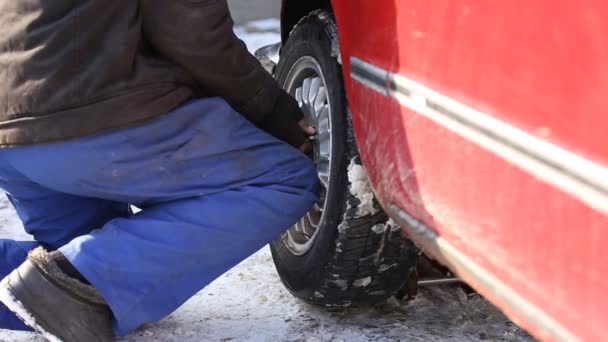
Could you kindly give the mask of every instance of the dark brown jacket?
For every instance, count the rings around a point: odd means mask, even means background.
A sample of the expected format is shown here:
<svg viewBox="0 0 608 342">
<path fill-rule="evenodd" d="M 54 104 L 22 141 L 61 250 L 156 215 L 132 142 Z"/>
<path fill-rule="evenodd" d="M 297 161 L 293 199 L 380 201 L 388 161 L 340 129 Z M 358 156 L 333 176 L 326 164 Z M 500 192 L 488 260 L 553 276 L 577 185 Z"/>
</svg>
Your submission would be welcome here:
<svg viewBox="0 0 608 342">
<path fill-rule="evenodd" d="M 238 111 L 257 124 L 267 120 L 282 92 L 233 32 L 233 24 L 225 0 L 0 0 L 0 147 L 60 141 L 142 122 L 167 112 L 191 98 L 201 96 L 222 96 Z"/>
</svg>

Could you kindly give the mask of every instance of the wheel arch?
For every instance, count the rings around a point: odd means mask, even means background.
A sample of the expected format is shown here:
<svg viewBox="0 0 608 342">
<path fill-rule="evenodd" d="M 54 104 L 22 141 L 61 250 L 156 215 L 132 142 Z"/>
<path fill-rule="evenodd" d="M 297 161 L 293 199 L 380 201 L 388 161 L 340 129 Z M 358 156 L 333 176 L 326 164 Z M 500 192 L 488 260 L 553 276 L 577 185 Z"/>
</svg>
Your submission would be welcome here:
<svg viewBox="0 0 608 342">
<path fill-rule="evenodd" d="M 309 0 L 305 1 L 297 0 L 282 0 L 281 17 L 281 37 L 283 44 L 287 39 L 291 31 L 303 17 L 307 15 L 311 12 L 320 9 L 324 9 L 333 12 L 331 0 Z"/>
</svg>

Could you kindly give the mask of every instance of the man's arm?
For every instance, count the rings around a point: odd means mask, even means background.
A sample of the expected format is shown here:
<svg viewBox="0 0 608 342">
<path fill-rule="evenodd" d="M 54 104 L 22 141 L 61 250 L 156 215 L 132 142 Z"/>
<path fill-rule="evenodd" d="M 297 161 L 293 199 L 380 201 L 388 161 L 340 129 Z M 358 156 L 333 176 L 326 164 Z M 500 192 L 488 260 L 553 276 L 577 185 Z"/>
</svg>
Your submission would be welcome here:
<svg viewBox="0 0 608 342">
<path fill-rule="evenodd" d="M 279 87 L 275 81 L 248 51 L 245 45 L 233 32 L 233 23 L 226 0 L 141 0 L 144 33 L 147 40 L 164 56 L 187 70 L 203 88 L 227 100 L 233 108 L 253 122 L 278 138 L 298 147 L 305 141 L 306 137 L 297 122 L 302 119 L 302 113 L 293 99 Z"/>
</svg>

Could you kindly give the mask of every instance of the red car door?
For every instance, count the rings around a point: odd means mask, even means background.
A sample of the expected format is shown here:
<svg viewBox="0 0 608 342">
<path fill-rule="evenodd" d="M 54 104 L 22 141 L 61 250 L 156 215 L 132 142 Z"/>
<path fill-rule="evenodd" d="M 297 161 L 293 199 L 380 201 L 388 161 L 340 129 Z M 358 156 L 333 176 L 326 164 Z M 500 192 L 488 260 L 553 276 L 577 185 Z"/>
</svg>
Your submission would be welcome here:
<svg viewBox="0 0 608 342">
<path fill-rule="evenodd" d="M 530 331 L 544 340 L 602 340 L 608 330 L 608 225 L 608 1 L 584 1 L 390 0 L 333 0 L 338 23 L 347 91 L 360 150 L 374 187 L 385 208 L 403 225 L 405 232 Z"/>
</svg>

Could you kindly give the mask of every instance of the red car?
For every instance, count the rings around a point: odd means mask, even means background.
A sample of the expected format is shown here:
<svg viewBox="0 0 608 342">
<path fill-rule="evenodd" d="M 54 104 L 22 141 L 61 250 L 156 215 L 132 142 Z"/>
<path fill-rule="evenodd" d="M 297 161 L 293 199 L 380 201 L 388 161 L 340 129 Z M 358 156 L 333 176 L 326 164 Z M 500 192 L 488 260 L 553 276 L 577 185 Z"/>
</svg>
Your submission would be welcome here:
<svg viewBox="0 0 608 342">
<path fill-rule="evenodd" d="M 314 155 L 324 189 L 321 203 L 271 246 L 275 263 L 285 285 L 293 294 L 309 302 L 329 306 L 361 305 L 382 301 L 401 289 L 415 286 L 418 248 L 442 263 L 541 340 L 604 340 L 608 331 L 608 35 L 608 2 L 599 0 L 579 1 L 395 0 L 284 0 L 282 12 L 282 43 L 259 50 L 258 56 L 284 87 L 297 98 L 317 132 Z"/>
</svg>

